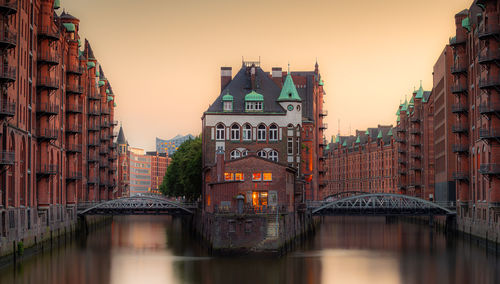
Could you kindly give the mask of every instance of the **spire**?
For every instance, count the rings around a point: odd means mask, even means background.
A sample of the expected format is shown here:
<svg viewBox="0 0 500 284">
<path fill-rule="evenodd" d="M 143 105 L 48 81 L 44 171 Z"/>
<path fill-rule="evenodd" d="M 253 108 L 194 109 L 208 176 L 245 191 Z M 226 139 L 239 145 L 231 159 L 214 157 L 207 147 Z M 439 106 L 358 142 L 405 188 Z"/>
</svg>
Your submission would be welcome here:
<svg viewBox="0 0 500 284">
<path fill-rule="evenodd" d="M 383 136 L 382 131 L 383 130 L 379 130 L 379 132 L 377 138 L 378 139 L 382 139 Z"/>
<path fill-rule="evenodd" d="M 283 101 L 296 101 L 301 102 L 301 99 L 298 93 L 293 81 L 292 77 L 289 72 L 288 74 L 283 85 L 279 98 L 277 100 L 278 102 Z"/>
<path fill-rule="evenodd" d="M 120 144 L 124 145 L 122 144 L 127 144 L 127 141 L 126 141 L 122 125 L 121 121 L 120 124 L 120 128 L 119 133 L 117 139 L 117 144 Z"/>
</svg>

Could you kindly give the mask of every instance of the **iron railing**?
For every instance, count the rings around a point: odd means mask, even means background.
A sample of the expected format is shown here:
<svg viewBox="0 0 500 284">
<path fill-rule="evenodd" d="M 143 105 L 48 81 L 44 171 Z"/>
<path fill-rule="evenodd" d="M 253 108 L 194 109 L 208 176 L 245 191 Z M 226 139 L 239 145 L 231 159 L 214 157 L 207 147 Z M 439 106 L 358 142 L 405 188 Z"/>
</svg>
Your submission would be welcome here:
<svg viewBox="0 0 500 284">
<path fill-rule="evenodd" d="M 14 165 L 15 161 L 15 154 L 14 152 L 6 151 L 0 151 L 0 165 Z"/>
<path fill-rule="evenodd" d="M 16 104 L 15 102 L 11 102 L 5 101 L 7 102 L 0 102 L 0 117 L 11 117 L 15 116 L 16 110 Z"/>
</svg>

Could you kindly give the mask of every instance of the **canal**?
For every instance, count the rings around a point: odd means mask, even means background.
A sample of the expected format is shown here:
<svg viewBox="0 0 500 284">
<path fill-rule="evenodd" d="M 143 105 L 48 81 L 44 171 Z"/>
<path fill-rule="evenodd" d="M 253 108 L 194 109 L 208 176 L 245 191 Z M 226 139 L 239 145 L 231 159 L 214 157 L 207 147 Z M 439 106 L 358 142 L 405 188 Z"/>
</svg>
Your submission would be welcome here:
<svg viewBox="0 0 500 284">
<path fill-rule="evenodd" d="M 283 258 L 246 257 L 236 258 L 210 257 L 204 248 L 187 232 L 183 231 L 180 220 L 159 216 L 128 216 L 114 218 L 112 223 L 92 232 L 87 236 L 64 242 L 58 246 L 31 257 L 20 264 L 5 267 L 0 270 L 0 283 L 70 283 L 74 284 L 93 283 L 145 284 L 166 283 L 357 283 L 500 283 L 500 259 L 495 252 L 489 251 L 475 242 L 433 231 L 427 226 L 398 221 L 387 222 L 383 217 L 364 218 L 360 217 L 326 217 L 316 235 Z"/>
</svg>

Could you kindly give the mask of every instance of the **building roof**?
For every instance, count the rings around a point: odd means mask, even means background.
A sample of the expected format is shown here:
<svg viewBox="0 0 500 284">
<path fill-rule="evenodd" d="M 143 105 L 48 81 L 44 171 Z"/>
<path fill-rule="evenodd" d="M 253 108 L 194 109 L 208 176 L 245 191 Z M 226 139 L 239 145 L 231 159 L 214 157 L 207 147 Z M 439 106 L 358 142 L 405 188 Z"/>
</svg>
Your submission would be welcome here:
<svg viewBox="0 0 500 284">
<path fill-rule="evenodd" d="M 421 100 L 425 103 L 428 102 L 429 99 L 432 93 L 431 91 L 424 91 L 423 98 L 423 100 Z"/>
<path fill-rule="evenodd" d="M 301 99 L 297 91 L 296 87 L 290 74 L 287 75 L 279 96 L 278 101 L 301 101 Z"/>
<path fill-rule="evenodd" d="M 230 93 L 225 94 L 222 98 L 222 101 L 232 101 L 234 100 L 233 96 L 230 95 Z"/>
<path fill-rule="evenodd" d="M 122 126 L 120 124 L 120 127 L 117 139 L 117 144 L 127 144 Z"/>
<path fill-rule="evenodd" d="M 63 11 L 60 16 L 61 19 L 68 19 L 73 20 L 77 20 L 79 19 L 75 17 L 70 14 L 65 12 L 66 11 Z M 56 6 L 56 2 L 60 2 L 57 0 L 56 0 L 54 4 L 54 6 Z M 59 5 L 60 7 L 60 4 Z"/>
<path fill-rule="evenodd" d="M 88 59 L 95 59 L 95 57 L 92 49 L 88 40 L 86 38 L 85 41 L 85 50 L 88 57 Z"/>
</svg>

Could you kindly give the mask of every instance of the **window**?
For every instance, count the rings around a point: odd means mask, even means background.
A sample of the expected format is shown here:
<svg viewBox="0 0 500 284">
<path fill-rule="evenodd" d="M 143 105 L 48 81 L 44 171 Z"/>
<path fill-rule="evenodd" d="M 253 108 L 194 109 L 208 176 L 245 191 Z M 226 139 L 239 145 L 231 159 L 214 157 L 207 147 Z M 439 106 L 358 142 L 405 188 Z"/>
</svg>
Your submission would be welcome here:
<svg viewBox="0 0 500 284">
<path fill-rule="evenodd" d="M 224 131 L 225 133 L 224 125 L 220 124 L 219 123 L 216 127 L 216 139 L 219 140 L 224 140 Z"/>
<path fill-rule="evenodd" d="M 267 152 L 263 150 L 261 150 L 257 152 L 258 157 L 265 158 L 267 158 Z"/>
<path fill-rule="evenodd" d="M 243 150 L 242 153 L 243 154 L 240 156 L 245 157 L 248 155 L 248 150 Z"/>
<path fill-rule="evenodd" d="M 255 181 L 260 181 L 262 180 L 262 176 L 261 173 L 253 173 L 252 176 L 252 180 Z"/>
<path fill-rule="evenodd" d="M 296 138 L 296 143 L 297 155 L 299 153 L 300 149 L 300 138 Z"/>
<path fill-rule="evenodd" d="M 232 152 L 231 150 L 230 157 L 231 160 L 236 159 L 241 157 L 241 155 L 240 151 L 236 150 L 233 150 Z"/>
<path fill-rule="evenodd" d="M 240 181 L 244 181 L 244 174 L 242 173 L 235 173 L 235 180 Z"/>
<path fill-rule="evenodd" d="M 238 125 L 236 124 L 234 124 L 231 128 L 231 140 L 239 140 L 240 138 L 240 129 Z"/>
<path fill-rule="evenodd" d="M 277 141 L 278 139 L 278 127 L 274 124 L 270 126 L 269 135 L 269 140 L 273 141 Z"/>
<path fill-rule="evenodd" d="M 287 143 L 287 150 L 289 155 L 292 155 L 293 153 L 293 138 L 288 138 Z"/>
<path fill-rule="evenodd" d="M 257 140 L 260 141 L 266 141 L 266 126 L 262 124 L 261 123 L 258 127 L 257 134 Z"/>
<path fill-rule="evenodd" d="M 232 173 L 224 173 L 224 176 L 226 181 L 230 181 L 234 180 L 234 174 Z"/>
<path fill-rule="evenodd" d="M 233 106 L 233 102 L 231 101 L 225 101 L 223 105 L 223 110 L 226 111 L 232 111 Z"/>
<path fill-rule="evenodd" d="M 272 181 L 272 173 L 263 173 L 263 181 Z"/>
<path fill-rule="evenodd" d="M 245 124 L 243 127 L 243 140 L 247 140 L 247 141 L 252 139 L 252 129 L 250 125 L 249 124 Z"/>
<path fill-rule="evenodd" d="M 263 107 L 263 103 L 261 102 L 246 102 L 246 111 L 262 111 Z"/>
<path fill-rule="evenodd" d="M 274 150 L 271 150 L 268 155 L 268 159 L 275 162 L 278 162 L 278 152 Z"/>
</svg>

